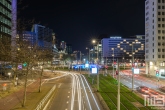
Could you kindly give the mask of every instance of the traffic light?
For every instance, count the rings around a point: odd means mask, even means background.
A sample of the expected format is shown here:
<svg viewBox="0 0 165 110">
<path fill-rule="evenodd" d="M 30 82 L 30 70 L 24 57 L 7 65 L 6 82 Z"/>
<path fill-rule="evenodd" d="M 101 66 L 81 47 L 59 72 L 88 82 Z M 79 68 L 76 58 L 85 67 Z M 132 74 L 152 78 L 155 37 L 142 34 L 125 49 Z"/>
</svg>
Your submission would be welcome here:
<svg viewBox="0 0 165 110">
<path fill-rule="evenodd" d="M 159 76 L 159 71 L 156 71 L 156 76 Z"/>
</svg>

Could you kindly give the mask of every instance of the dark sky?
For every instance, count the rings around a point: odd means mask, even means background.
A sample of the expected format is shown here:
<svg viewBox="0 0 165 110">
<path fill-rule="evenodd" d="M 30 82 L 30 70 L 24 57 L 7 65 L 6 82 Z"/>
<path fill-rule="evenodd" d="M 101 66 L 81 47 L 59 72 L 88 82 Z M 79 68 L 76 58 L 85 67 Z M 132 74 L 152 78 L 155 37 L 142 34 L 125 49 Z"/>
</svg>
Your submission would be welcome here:
<svg viewBox="0 0 165 110">
<path fill-rule="evenodd" d="M 33 19 L 34 17 L 36 22 L 40 22 L 41 25 L 45 25 L 52 29 L 56 34 L 56 38 L 60 40 L 61 41 L 65 41 L 69 44 L 73 44 L 73 50 L 80 50 L 85 52 L 85 48 L 92 45 L 90 41 L 94 38 L 98 38 L 99 35 L 104 34 L 108 36 L 108 37 L 113 35 L 117 36 L 127 37 L 135 35 L 144 35 L 144 30 L 145 32 L 144 26 L 145 26 L 144 22 L 145 18 L 144 19 L 145 11 L 145 0 L 23 0 L 21 6 L 18 7 L 21 7 L 27 5 L 29 6 L 20 12 L 22 13 L 18 16 L 24 17 L 28 19 Z"/>
</svg>

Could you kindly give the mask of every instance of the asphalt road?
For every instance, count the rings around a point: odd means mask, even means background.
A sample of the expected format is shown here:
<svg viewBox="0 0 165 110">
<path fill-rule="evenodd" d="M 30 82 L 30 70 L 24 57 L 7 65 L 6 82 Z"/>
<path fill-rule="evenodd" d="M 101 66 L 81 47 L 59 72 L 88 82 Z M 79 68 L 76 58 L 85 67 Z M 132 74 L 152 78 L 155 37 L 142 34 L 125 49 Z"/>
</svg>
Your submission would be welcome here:
<svg viewBox="0 0 165 110">
<path fill-rule="evenodd" d="M 154 89 L 158 89 L 159 85 L 160 87 L 159 82 L 154 82 L 146 78 L 144 78 L 140 76 L 134 75 L 134 89 L 135 89 L 140 86 L 144 86 Z M 131 71 L 122 71 L 120 72 L 121 76 L 120 79 L 121 77 L 121 82 L 125 85 L 130 88 L 132 88 L 132 74 L 128 73 L 130 74 L 127 73 Z"/>
<path fill-rule="evenodd" d="M 67 76 L 62 77 L 58 79 L 53 79 L 48 81 L 47 83 L 54 83 L 56 84 L 56 88 L 54 96 L 52 100 L 49 105 L 48 110 L 103 110 L 103 109 L 100 103 L 95 95 L 88 84 L 84 76 L 78 73 L 68 72 L 63 72 L 63 74 L 67 74 Z"/>
</svg>

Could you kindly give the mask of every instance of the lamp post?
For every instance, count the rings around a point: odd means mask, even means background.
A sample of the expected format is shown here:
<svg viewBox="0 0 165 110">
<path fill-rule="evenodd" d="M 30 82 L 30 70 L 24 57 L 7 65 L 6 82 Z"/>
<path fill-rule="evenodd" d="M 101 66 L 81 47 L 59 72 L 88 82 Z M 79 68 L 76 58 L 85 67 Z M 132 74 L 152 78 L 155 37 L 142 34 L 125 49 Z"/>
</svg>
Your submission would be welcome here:
<svg viewBox="0 0 165 110">
<path fill-rule="evenodd" d="M 89 50 L 89 59 L 88 57 L 89 68 L 88 66 L 89 72 L 88 77 L 90 77 L 90 48 L 85 48 Z"/>
<path fill-rule="evenodd" d="M 10 77 L 11 73 L 9 71 L 8 75 L 9 77 L 9 79 L 10 81 Z"/>
<path fill-rule="evenodd" d="M 120 110 L 120 78 L 119 65 L 118 59 L 117 58 L 117 63 L 118 67 L 117 65 L 118 77 L 118 87 L 117 100 L 117 110 Z"/>
<path fill-rule="evenodd" d="M 113 52 L 113 56 L 112 54 L 113 58 L 113 79 L 114 77 L 114 48 L 112 48 Z"/>
<path fill-rule="evenodd" d="M 134 89 L 134 55 L 135 53 L 133 51 L 133 44 L 136 42 L 131 42 L 133 43 L 129 45 L 132 45 L 132 93 Z"/>
<path fill-rule="evenodd" d="M 98 61 L 98 42 L 97 44 L 97 91 L 99 91 L 99 74 Z M 96 41 L 94 40 L 91 42 L 96 43 Z"/>
</svg>

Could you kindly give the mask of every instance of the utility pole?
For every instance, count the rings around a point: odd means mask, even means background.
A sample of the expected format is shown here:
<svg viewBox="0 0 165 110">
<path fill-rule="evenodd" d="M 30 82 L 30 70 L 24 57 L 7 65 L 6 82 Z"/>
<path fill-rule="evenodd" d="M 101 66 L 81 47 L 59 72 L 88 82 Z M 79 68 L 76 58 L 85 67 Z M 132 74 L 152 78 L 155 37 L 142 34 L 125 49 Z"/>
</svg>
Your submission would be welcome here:
<svg viewBox="0 0 165 110">
<path fill-rule="evenodd" d="M 80 52 L 80 74 L 81 72 L 81 50 Z"/>
<path fill-rule="evenodd" d="M 88 77 L 90 77 L 90 49 L 88 47 L 89 51 L 89 62 L 88 60 L 89 64 L 89 68 L 88 66 L 89 72 Z"/>
<path fill-rule="evenodd" d="M 114 77 L 114 47 L 113 49 L 113 79 Z"/>
<path fill-rule="evenodd" d="M 117 63 L 118 67 L 117 65 L 118 77 L 118 88 L 117 101 L 117 110 L 120 110 L 120 78 L 119 65 L 118 59 L 117 58 Z"/>
<path fill-rule="evenodd" d="M 98 56 L 99 50 L 99 46 L 98 48 L 99 44 L 97 44 L 97 64 L 99 60 L 98 58 L 99 54 Z"/>
<path fill-rule="evenodd" d="M 97 65 L 97 91 L 99 91 L 99 75 L 98 64 Z"/>
<path fill-rule="evenodd" d="M 134 90 L 134 60 L 133 47 L 133 43 L 132 45 L 132 93 Z"/>
</svg>

